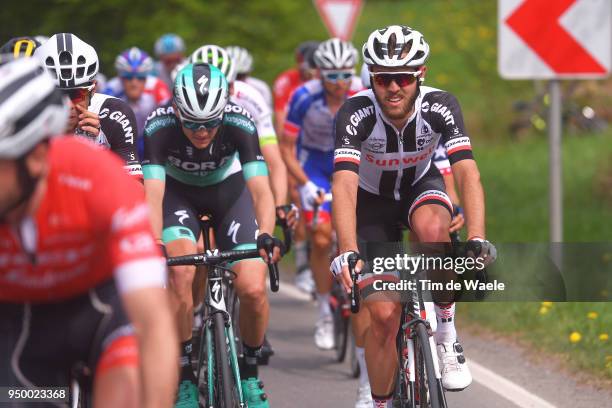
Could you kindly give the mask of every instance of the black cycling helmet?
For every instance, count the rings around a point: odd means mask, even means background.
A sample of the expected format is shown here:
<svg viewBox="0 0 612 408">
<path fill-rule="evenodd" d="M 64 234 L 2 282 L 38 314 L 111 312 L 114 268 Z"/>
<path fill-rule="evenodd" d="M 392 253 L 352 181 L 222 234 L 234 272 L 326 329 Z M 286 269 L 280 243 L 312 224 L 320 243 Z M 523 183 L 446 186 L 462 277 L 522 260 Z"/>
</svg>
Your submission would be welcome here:
<svg viewBox="0 0 612 408">
<path fill-rule="evenodd" d="M 295 51 L 296 60 L 299 65 L 304 68 L 315 69 L 316 65 L 314 59 L 314 54 L 318 47 L 320 43 L 316 41 L 306 41 L 299 44 Z"/>
</svg>

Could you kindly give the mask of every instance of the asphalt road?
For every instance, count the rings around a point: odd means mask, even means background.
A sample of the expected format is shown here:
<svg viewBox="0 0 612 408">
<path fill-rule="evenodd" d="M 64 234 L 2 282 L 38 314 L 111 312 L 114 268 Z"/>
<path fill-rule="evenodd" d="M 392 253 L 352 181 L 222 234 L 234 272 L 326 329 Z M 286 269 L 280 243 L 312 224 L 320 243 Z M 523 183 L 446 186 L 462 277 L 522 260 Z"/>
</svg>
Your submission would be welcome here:
<svg viewBox="0 0 612 408">
<path fill-rule="evenodd" d="M 313 339 L 314 325 L 316 317 L 316 305 L 298 292 L 292 285 L 282 281 L 280 293 L 271 294 L 271 316 L 268 336 L 276 353 L 270 360 L 270 365 L 260 368 L 260 377 L 264 382 L 272 407 L 311 408 L 348 408 L 354 406 L 357 388 L 357 380 L 350 377 L 348 364 L 335 363 L 333 351 L 321 351 L 315 347 Z M 612 392 L 577 383 L 576 381 L 545 364 L 541 365 L 531 362 L 525 351 L 496 339 L 484 338 L 465 332 L 460 332 L 462 341 L 475 380 L 470 387 L 460 393 L 447 393 L 448 407 L 491 408 L 533 407 L 538 408 L 563 407 L 599 407 L 612 406 Z"/>
</svg>

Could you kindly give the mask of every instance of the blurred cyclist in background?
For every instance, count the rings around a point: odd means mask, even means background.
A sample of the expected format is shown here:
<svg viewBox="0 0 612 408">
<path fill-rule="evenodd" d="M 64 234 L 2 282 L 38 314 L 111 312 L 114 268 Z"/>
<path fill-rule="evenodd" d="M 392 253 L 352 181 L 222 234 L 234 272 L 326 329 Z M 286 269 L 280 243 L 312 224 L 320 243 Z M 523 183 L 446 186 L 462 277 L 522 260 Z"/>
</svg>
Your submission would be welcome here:
<svg viewBox="0 0 612 408">
<path fill-rule="evenodd" d="M 40 42 L 33 37 L 23 36 L 25 37 L 16 37 L 11 39 L 0 48 L 0 54 L 11 55 L 14 59 L 33 56 L 34 52 L 41 44 Z"/>
<path fill-rule="evenodd" d="M 319 44 L 315 41 L 307 41 L 300 44 L 295 50 L 296 66 L 281 73 L 276 79 L 273 86 L 274 106 L 274 118 L 276 131 L 282 143 L 284 125 L 290 98 L 295 89 L 316 75 L 316 66 L 314 62 L 313 55 Z M 298 288 L 307 293 L 313 293 L 316 288 L 308 262 L 308 242 L 306 238 L 306 231 L 304 221 L 300 218 L 294 237 L 293 247 L 295 252 L 296 274 L 295 283 Z M 289 174 L 288 178 L 289 182 L 288 191 L 292 202 L 299 203 L 300 199 L 294 178 Z"/>
<path fill-rule="evenodd" d="M 330 202 L 322 203 L 320 195 L 330 191 L 333 168 L 334 137 L 333 128 L 335 114 L 347 98 L 363 88 L 361 81 L 355 74 L 355 68 L 358 58 L 358 52 L 351 43 L 337 38 L 332 38 L 320 44 L 314 54 L 314 58 L 320 77 L 310 80 L 295 90 L 290 100 L 281 149 L 287 168 L 295 179 L 298 186 L 304 218 L 309 228 L 311 248 L 310 263 L 316 284 L 316 295 L 319 306 L 319 313 L 314 338 L 317 347 L 325 350 L 334 348 L 333 325 L 330 304 L 330 294 L 332 282 L 328 272 L 328 266 L 332 243 L 331 209 Z M 314 210 L 315 204 L 320 205 L 317 225 L 313 224 Z"/>
<path fill-rule="evenodd" d="M 272 109 L 272 95 L 271 90 L 267 83 L 260 79 L 251 76 L 250 74 L 253 69 L 253 58 L 246 48 L 238 46 L 230 46 L 225 48 L 228 52 L 232 61 L 235 66 L 237 77 L 236 79 L 244 82 L 256 89 L 263 97 L 267 105 Z"/>
<path fill-rule="evenodd" d="M 138 134 L 137 144 L 139 157 L 143 157 L 144 145 L 141 139 L 144 131 L 144 125 L 149 114 L 155 107 L 168 101 L 171 96 L 170 90 L 162 80 L 152 75 L 153 69 L 153 60 L 147 53 L 136 47 L 132 47 L 119 54 L 115 61 L 115 67 L 119 76 L 109 80 L 105 93 L 123 100 L 128 103 L 135 115 L 137 124 Z"/>
<path fill-rule="evenodd" d="M 171 89 L 173 85 L 171 77 L 171 74 L 175 67 L 185 59 L 185 45 L 183 39 L 176 34 L 168 33 L 161 36 L 155 43 L 155 54 L 159 60 L 155 65 L 155 74 Z"/>
</svg>

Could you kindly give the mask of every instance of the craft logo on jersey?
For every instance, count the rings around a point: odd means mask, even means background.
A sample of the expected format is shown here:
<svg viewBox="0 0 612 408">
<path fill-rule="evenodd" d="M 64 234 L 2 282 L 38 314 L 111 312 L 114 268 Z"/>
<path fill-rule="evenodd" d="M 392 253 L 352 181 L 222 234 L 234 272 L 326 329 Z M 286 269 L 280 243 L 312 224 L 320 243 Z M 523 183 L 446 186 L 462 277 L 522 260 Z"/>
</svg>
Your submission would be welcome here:
<svg viewBox="0 0 612 408">
<path fill-rule="evenodd" d="M 430 106 L 429 102 L 425 101 L 421 106 L 421 107 L 422 112 L 426 112 L 425 113 L 429 111 Z"/>
<path fill-rule="evenodd" d="M 189 157 L 193 157 L 194 151 L 193 152 L 193 147 L 189 146 L 186 146 L 186 153 Z"/>
<path fill-rule="evenodd" d="M 426 145 L 427 145 L 432 141 L 434 136 L 433 135 L 431 130 L 428 125 L 424 123 L 419 134 L 418 133 L 416 141 L 417 147 L 417 151 L 422 151 Z"/>
</svg>

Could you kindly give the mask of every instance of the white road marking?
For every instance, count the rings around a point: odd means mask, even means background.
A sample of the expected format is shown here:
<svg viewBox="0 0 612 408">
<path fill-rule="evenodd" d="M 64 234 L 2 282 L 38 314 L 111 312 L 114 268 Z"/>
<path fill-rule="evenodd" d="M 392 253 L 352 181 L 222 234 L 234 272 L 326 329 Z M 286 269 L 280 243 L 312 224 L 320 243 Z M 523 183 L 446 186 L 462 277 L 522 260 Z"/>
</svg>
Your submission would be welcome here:
<svg viewBox="0 0 612 408">
<path fill-rule="evenodd" d="M 497 374 L 481 365 L 472 359 L 469 359 L 469 364 L 474 380 L 495 393 L 512 402 L 522 408 L 557 408 L 556 406 L 539 397 L 517 384 Z M 302 301 L 308 302 L 312 300 L 311 296 L 305 293 L 292 284 L 284 281 L 280 282 L 280 292 L 289 297 Z"/>
</svg>

